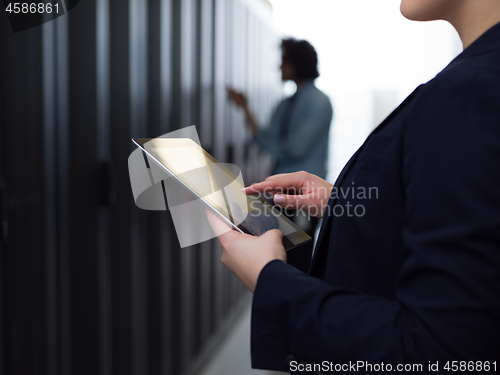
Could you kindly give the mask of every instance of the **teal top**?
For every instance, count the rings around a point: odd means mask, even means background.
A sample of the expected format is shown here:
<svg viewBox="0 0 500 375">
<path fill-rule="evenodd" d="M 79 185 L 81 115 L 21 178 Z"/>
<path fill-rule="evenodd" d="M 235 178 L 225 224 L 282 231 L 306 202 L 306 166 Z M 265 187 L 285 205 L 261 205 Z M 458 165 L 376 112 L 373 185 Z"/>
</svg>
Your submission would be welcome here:
<svg viewBox="0 0 500 375">
<path fill-rule="evenodd" d="M 269 152 L 277 160 L 273 173 L 289 173 L 304 170 L 322 178 L 326 177 L 330 125 L 332 120 L 333 110 L 329 98 L 314 85 L 314 81 L 311 80 L 301 86 L 293 96 L 287 98 L 280 102 L 275 111 L 268 127 L 259 131 L 254 140 L 261 148 Z"/>
</svg>

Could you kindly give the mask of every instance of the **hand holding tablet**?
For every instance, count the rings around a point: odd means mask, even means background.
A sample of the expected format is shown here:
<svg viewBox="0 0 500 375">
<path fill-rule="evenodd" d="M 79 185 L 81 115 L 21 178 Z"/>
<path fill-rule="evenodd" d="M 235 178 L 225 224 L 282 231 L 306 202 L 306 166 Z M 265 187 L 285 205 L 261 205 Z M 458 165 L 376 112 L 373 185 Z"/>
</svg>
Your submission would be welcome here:
<svg viewBox="0 0 500 375">
<path fill-rule="evenodd" d="M 220 163 L 204 150 L 194 140 L 187 138 L 157 138 L 155 139 L 133 139 L 134 143 L 142 149 L 148 161 L 149 168 L 154 172 L 153 163 L 156 168 L 160 167 L 169 177 L 167 186 L 173 182 L 189 195 L 184 203 L 191 204 L 201 202 L 231 228 L 241 233 L 259 236 L 273 229 L 279 229 L 283 236 L 282 241 L 284 248 L 288 250 L 311 240 L 309 236 L 281 213 L 279 209 L 271 205 L 259 196 L 248 196 L 242 191 L 245 187 L 240 173 L 232 165 Z M 180 213 L 179 204 L 177 197 L 172 198 L 166 187 L 166 198 L 172 214 L 174 206 Z M 191 230 L 195 236 L 196 227 L 187 228 L 176 225 L 177 232 L 181 231 L 185 234 Z M 185 221 L 194 223 L 200 218 L 199 212 L 190 220 L 188 216 Z M 181 213 L 185 216 L 191 215 L 188 209 L 183 209 Z"/>
</svg>

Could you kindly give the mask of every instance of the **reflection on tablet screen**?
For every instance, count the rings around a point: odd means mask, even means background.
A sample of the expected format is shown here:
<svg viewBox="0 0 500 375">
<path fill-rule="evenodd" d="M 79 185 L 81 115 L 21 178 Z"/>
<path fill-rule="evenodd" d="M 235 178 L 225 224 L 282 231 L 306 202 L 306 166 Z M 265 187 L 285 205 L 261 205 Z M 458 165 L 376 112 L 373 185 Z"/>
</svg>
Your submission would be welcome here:
<svg viewBox="0 0 500 375">
<path fill-rule="evenodd" d="M 271 229 L 280 229 L 285 237 L 284 241 L 293 244 L 305 242 L 310 238 L 299 228 L 280 213 L 280 211 L 258 196 L 248 196 L 241 191 L 245 186 L 239 170 L 233 165 L 220 163 L 204 150 L 195 142 L 188 138 L 155 138 L 143 143 L 144 149 L 158 162 L 165 167 L 193 192 L 211 206 L 242 231 L 254 235 L 260 235 Z"/>
</svg>

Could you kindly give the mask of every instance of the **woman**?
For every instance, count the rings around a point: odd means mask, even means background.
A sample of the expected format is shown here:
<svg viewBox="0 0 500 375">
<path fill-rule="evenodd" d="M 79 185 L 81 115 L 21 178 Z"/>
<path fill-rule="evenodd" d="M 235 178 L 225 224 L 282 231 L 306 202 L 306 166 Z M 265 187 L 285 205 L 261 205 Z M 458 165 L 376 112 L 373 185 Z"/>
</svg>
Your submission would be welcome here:
<svg viewBox="0 0 500 375">
<path fill-rule="evenodd" d="M 246 189 L 248 195 L 270 190 L 279 193 L 289 186 L 302 190 L 302 195 L 275 194 L 274 201 L 279 205 L 307 206 L 307 210 L 324 212 L 323 223 L 308 276 L 287 264 L 279 230 L 273 230 L 255 238 L 231 231 L 219 237 L 223 249 L 222 261 L 254 294 L 252 310 L 252 367 L 278 370 L 353 371 L 352 364 L 361 372 L 381 370 L 381 366 L 423 373 L 476 372 L 500 370 L 500 18 L 500 0 L 402 0 L 401 13 L 411 20 L 447 20 L 456 28 L 465 51 L 432 80 L 416 89 L 370 136 L 346 166 L 333 187 L 319 178 L 302 172 L 271 177 Z M 334 208 L 363 206 L 363 214 L 347 216 Z M 360 189 L 376 188 L 376 196 L 359 195 Z M 212 225 L 217 228 L 224 224 L 212 219 Z M 340 194 L 354 187 L 356 194 Z"/>
</svg>

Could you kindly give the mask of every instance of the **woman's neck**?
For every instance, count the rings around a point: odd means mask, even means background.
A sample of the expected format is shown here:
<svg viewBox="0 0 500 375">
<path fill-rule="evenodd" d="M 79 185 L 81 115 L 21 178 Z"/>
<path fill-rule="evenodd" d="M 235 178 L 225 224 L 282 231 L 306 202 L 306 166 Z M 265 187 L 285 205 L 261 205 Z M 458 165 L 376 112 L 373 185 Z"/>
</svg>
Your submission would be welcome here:
<svg viewBox="0 0 500 375">
<path fill-rule="evenodd" d="M 468 2 L 453 15 L 448 20 L 454 27 L 457 30 L 463 45 L 464 50 L 469 46 L 484 33 L 489 29 L 500 22 L 500 1 L 489 1 L 491 0 L 479 1 L 475 2 Z"/>
</svg>

